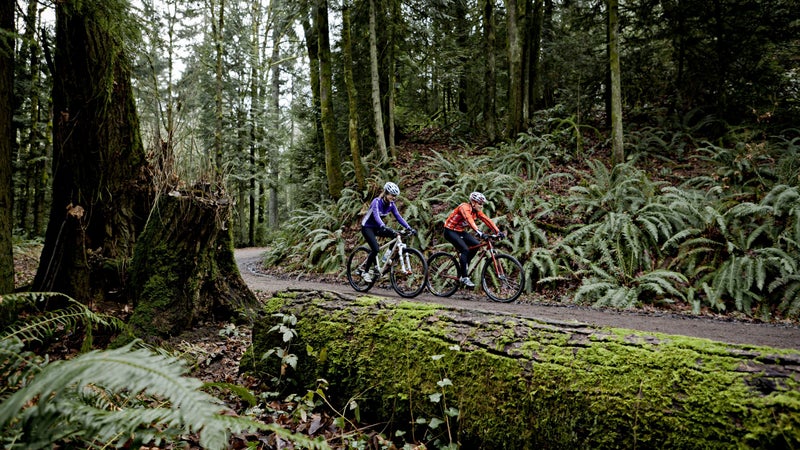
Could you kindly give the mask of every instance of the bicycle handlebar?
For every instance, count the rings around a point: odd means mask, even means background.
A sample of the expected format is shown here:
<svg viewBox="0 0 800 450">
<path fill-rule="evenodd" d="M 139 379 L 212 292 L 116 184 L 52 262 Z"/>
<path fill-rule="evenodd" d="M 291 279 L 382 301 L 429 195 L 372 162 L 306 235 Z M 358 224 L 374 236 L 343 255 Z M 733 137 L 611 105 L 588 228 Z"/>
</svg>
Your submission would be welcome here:
<svg viewBox="0 0 800 450">
<path fill-rule="evenodd" d="M 488 234 L 484 233 L 482 236 L 483 241 L 484 240 L 499 240 L 503 239 L 507 237 L 503 232 L 496 234 Z"/>
</svg>

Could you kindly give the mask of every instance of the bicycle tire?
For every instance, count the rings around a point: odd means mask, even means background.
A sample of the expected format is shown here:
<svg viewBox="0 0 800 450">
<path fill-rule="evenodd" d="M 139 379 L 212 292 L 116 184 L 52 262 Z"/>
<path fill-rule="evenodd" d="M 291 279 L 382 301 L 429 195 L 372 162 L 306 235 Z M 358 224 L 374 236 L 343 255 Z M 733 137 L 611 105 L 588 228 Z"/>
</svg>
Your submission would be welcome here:
<svg viewBox="0 0 800 450">
<path fill-rule="evenodd" d="M 367 246 L 360 246 L 351 252 L 347 260 L 346 275 L 349 283 L 353 289 L 359 292 L 367 292 L 374 285 L 375 281 L 367 283 L 362 277 L 358 270 L 363 268 L 371 251 Z"/>
<path fill-rule="evenodd" d="M 482 287 L 487 296 L 494 301 L 504 303 L 508 303 L 517 299 L 521 294 L 524 288 L 524 273 L 522 265 L 517 259 L 510 255 L 506 254 L 495 254 L 495 260 L 502 270 L 504 276 L 500 276 L 497 272 L 496 268 L 491 259 L 487 259 L 482 271 L 481 277 Z"/>
<path fill-rule="evenodd" d="M 390 278 L 392 286 L 399 295 L 406 298 L 410 298 L 415 297 L 423 291 L 426 285 L 427 277 L 427 262 L 423 254 L 417 249 L 407 247 L 403 250 L 406 260 L 408 271 L 404 273 L 400 261 L 395 260 L 390 268 Z"/>
<path fill-rule="evenodd" d="M 428 260 L 428 276 L 427 285 L 429 292 L 438 297 L 448 297 L 454 294 L 459 286 L 458 265 L 458 261 L 452 254 L 445 252 L 436 252 Z"/>
</svg>

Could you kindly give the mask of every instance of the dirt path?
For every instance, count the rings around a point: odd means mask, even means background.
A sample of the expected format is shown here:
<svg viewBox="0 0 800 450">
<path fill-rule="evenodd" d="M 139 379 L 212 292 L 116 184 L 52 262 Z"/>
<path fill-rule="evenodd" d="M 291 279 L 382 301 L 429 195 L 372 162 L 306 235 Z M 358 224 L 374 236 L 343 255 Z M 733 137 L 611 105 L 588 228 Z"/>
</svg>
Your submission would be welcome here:
<svg viewBox="0 0 800 450">
<path fill-rule="evenodd" d="M 410 301 L 434 303 L 460 308 L 505 313 L 529 318 L 560 322 L 577 322 L 600 326 L 618 327 L 650 332 L 698 337 L 729 343 L 800 350 L 800 327 L 795 326 L 731 321 L 702 317 L 683 316 L 678 314 L 613 311 L 573 305 L 506 304 L 492 302 L 476 291 L 475 295 L 458 292 L 450 298 L 439 298 L 425 292 Z M 333 291 L 345 296 L 355 297 L 360 294 L 354 291 L 346 281 L 331 283 L 266 275 L 258 271 L 263 250 L 259 248 L 236 249 L 236 257 L 243 279 L 252 290 L 270 293 L 292 289 Z M 377 285 L 372 288 L 370 294 L 400 301 L 408 301 L 395 293 L 388 284 L 384 286 Z"/>
</svg>

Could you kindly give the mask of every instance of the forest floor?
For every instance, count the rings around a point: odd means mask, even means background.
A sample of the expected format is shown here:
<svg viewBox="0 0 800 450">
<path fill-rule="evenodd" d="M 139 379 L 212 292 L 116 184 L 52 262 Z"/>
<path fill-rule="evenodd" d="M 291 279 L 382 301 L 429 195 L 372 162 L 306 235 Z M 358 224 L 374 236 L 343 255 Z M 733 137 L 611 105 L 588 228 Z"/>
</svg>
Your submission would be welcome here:
<svg viewBox="0 0 800 450">
<path fill-rule="evenodd" d="M 460 291 L 450 298 L 435 297 L 425 292 L 414 299 L 401 298 L 385 283 L 377 283 L 369 293 L 396 302 L 414 301 L 440 304 L 447 308 L 515 315 L 548 322 L 578 322 L 600 327 L 617 327 L 667 335 L 682 335 L 747 346 L 766 346 L 776 348 L 800 350 L 800 326 L 795 323 L 763 323 L 752 319 L 707 314 L 695 315 L 685 311 L 648 309 L 624 311 L 563 304 L 525 296 L 513 304 L 493 303 L 479 291 L 468 292 Z M 239 371 L 240 360 L 251 343 L 250 326 L 208 321 L 164 343 L 164 347 L 173 350 L 191 362 L 191 375 L 205 382 L 222 382 L 242 386 L 257 394 L 264 389 L 262 381 Z M 294 290 L 335 292 L 338 296 L 355 298 L 360 294 L 354 291 L 343 277 L 296 273 L 292 274 L 265 269 L 262 265 L 264 248 L 243 248 L 235 252 L 241 276 L 259 300 L 263 301 L 280 291 Z M 332 412 L 314 410 L 306 415 L 300 398 L 275 398 L 262 405 L 262 409 L 251 409 L 236 396 L 218 393 L 229 409 L 236 414 L 243 414 L 265 423 L 276 423 L 289 430 L 308 436 L 324 436 L 332 449 L 349 448 L 342 443 L 343 431 L 335 426 L 336 418 Z M 255 443 L 262 449 L 293 448 L 290 443 L 283 441 L 273 432 L 255 432 L 231 435 L 229 448 L 236 449 L 250 448 Z M 38 264 L 38 249 L 34 248 L 15 254 L 17 284 L 24 285 L 31 281 Z M 398 448 L 382 440 L 379 428 L 371 424 L 363 424 L 363 428 L 350 432 L 371 444 L 365 448 Z M 70 357 L 78 352 L 77 346 L 69 346 L 66 339 L 59 348 L 53 349 L 53 358 Z M 194 435 L 187 438 L 190 450 L 201 449 Z"/>
</svg>

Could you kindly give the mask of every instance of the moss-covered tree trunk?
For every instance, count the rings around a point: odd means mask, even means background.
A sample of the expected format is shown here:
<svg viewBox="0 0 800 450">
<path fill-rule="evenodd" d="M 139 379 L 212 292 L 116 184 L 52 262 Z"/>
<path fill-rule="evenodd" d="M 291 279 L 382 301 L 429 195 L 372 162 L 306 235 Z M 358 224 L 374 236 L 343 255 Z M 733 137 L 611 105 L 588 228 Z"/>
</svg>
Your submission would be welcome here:
<svg viewBox="0 0 800 450">
<path fill-rule="evenodd" d="M 124 51 L 122 32 L 127 15 L 122 3 L 99 4 L 69 0 L 56 3 L 56 42 L 53 96 L 53 129 L 54 139 L 52 205 L 39 267 L 34 282 L 34 290 L 62 292 L 86 303 L 107 297 L 109 293 L 118 291 L 125 263 L 132 254 L 136 237 L 143 227 L 152 201 L 152 185 L 140 136 L 127 56 Z"/>
<path fill-rule="evenodd" d="M 13 220 L 12 189 L 12 146 L 14 141 L 13 126 L 13 98 L 14 48 L 12 34 L 14 27 L 14 2 L 5 2 L 0 7 L 0 294 L 12 292 L 14 288 L 14 268 L 12 246 L 12 224 Z"/>
<path fill-rule="evenodd" d="M 320 80 L 320 108 L 325 148 L 325 156 L 328 191 L 332 198 L 339 199 L 344 185 L 341 163 L 341 156 L 339 152 L 336 138 L 335 113 L 333 105 L 332 70 L 332 64 L 329 37 L 328 7 L 327 0 L 316 0 L 315 24 L 317 28 L 318 39 Z"/>
<path fill-rule="evenodd" d="M 351 398 L 357 402 L 361 418 L 369 418 L 370 423 L 389 422 L 388 436 L 394 436 L 391 429 L 403 429 L 410 440 L 409 424 L 417 424 L 412 434 L 417 442 L 458 442 L 461 448 L 564 449 L 638 448 L 703 449 L 718 448 L 798 448 L 800 444 L 800 352 L 729 345 L 700 339 L 531 319 L 406 302 L 400 303 L 366 297 L 354 301 L 318 293 L 273 298 L 267 305 L 266 315 L 253 329 L 253 354 L 256 361 L 271 348 L 285 347 L 283 330 L 270 331 L 280 314 L 297 316 L 296 335 L 289 351 L 299 356 L 297 370 L 289 375 L 304 387 L 315 387 L 320 379 L 328 380 L 327 397 L 338 411 L 346 411 Z M 269 360 L 258 368 L 270 372 Z"/>
<path fill-rule="evenodd" d="M 249 309 L 255 304 L 255 298 L 240 276 L 234 257 L 232 231 L 230 227 L 230 204 L 225 198 L 202 192 L 184 193 L 175 192 L 161 197 L 136 247 L 130 271 L 130 289 L 135 308 L 130 322 L 139 336 L 159 338 L 177 334 L 201 320 L 225 319 Z"/>
</svg>

